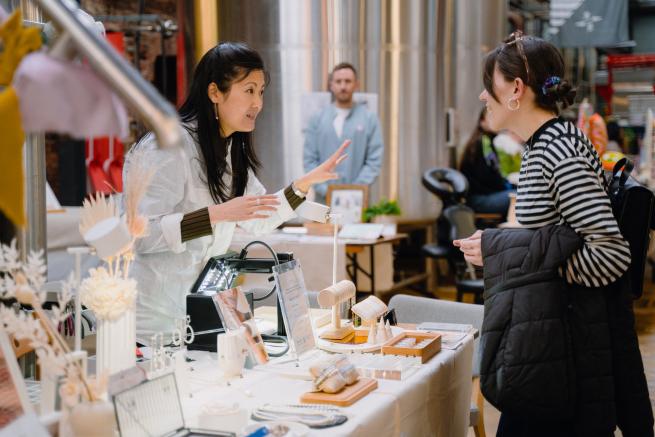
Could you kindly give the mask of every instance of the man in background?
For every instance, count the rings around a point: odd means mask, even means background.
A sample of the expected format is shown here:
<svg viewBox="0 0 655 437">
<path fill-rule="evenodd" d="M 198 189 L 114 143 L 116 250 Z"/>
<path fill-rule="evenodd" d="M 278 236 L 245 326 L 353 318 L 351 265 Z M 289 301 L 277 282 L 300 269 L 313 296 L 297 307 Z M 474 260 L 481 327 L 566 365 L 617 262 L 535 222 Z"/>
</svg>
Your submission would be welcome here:
<svg viewBox="0 0 655 437">
<path fill-rule="evenodd" d="M 353 101 L 353 95 L 359 85 L 355 68 L 350 63 L 340 63 L 333 68 L 329 84 L 330 90 L 333 96 L 333 102 L 312 117 L 305 132 L 304 154 L 303 158 L 305 172 L 313 169 L 334 153 L 344 140 L 349 138 L 352 142 L 347 151 L 348 157 L 337 169 L 340 178 L 329 183 L 336 184 L 360 184 L 371 185 L 378 176 L 382 164 L 384 149 L 379 120 L 375 114 L 367 110 L 365 106 Z M 315 185 L 316 201 L 325 203 L 328 183 Z"/>
</svg>

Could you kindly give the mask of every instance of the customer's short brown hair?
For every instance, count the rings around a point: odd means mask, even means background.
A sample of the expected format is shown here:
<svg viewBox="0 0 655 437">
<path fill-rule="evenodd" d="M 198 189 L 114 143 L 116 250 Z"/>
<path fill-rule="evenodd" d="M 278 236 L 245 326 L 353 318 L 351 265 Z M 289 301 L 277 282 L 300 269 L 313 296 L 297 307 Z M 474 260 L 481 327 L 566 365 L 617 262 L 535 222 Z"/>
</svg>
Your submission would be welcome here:
<svg viewBox="0 0 655 437">
<path fill-rule="evenodd" d="M 348 69 L 352 70 L 356 78 L 357 76 L 357 72 L 355 68 L 352 64 L 345 62 L 344 62 L 337 64 L 332 70 L 331 75 L 332 75 L 337 71 L 343 69 Z"/>
</svg>

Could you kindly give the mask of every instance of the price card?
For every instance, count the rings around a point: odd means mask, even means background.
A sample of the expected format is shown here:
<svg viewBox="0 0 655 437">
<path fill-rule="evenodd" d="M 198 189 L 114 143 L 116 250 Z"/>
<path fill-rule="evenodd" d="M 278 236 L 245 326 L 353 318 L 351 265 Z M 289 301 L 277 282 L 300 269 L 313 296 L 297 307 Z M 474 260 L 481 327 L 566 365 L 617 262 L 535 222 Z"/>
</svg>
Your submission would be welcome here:
<svg viewBox="0 0 655 437">
<path fill-rule="evenodd" d="M 281 307 L 286 330 L 290 346 L 297 356 L 314 349 L 316 345 L 306 293 L 306 289 L 303 275 L 300 264 L 298 260 L 292 260 L 292 261 L 273 267 L 276 283 L 276 288 Z"/>
</svg>

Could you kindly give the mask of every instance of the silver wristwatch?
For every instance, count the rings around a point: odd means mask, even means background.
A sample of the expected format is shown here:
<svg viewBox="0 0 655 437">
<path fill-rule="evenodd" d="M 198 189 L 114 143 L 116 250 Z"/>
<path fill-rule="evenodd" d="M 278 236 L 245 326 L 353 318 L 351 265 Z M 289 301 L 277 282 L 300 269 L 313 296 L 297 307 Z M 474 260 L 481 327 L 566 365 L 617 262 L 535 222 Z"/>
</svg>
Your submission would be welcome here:
<svg viewBox="0 0 655 437">
<path fill-rule="evenodd" d="M 304 199 L 306 196 L 308 194 L 303 192 L 295 186 L 294 182 L 291 183 L 291 188 L 295 195 L 299 197 Z"/>
</svg>

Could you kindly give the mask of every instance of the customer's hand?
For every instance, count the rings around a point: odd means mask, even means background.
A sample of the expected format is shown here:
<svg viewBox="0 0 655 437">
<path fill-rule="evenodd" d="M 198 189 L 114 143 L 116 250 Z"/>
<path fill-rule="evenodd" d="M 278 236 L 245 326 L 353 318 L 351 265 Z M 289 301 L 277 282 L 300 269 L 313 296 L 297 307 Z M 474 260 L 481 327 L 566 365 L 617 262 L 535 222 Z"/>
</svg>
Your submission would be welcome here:
<svg viewBox="0 0 655 437">
<path fill-rule="evenodd" d="M 459 247 L 461 251 L 464 255 L 465 260 L 476 266 L 483 266 L 483 260 L 481 250 L 481 236 L 483 231 L 479 230 L 469 237 L 464 239 L 454 240 L 453 243 L 456 247 Z"/>
<path fill-rule="evenodd" d="M 224 221 L 232 222 L 239 221 L 268 218 L 269 216 L 263 213 L 267 211 L 275 211 L 280 203 L 277 195 L 269 195 L 255 196 L 248 195 L 237 197 L 223 203 L 214 205 L 208 207 L 210 218 L 212 225 L 217 222 Z"/>
<path fill-rule="evenodd" d="M 351 142 L 351 140 L 345 140 L 333 155 L 321 164 L 294 182 L 295 187 L 304 192 L 308 192 L 310 187 L 315 184 L 325 182 L 331 180 L 338 179 L 339 175 L 335 171 L 336 167 L 348 156 L 344 152 Z"/>
</svg>

